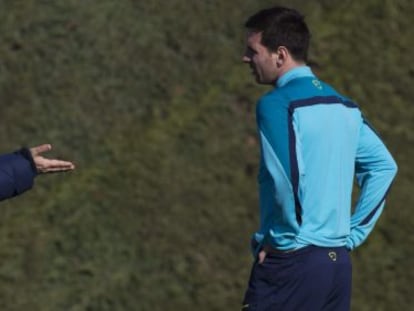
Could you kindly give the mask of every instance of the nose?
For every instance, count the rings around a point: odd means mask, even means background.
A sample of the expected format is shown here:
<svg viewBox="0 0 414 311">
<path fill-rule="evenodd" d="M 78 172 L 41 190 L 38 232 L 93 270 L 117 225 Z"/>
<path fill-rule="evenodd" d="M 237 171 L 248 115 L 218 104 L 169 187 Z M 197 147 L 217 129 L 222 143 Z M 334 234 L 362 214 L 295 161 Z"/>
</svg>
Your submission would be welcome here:
<svg viewBox="0 0 414 311">
<path fill-rule="evenodd" d="M 242 61 L 245 63 L 249 63 L 251 60 L 248 56 L 244 55 L 242 58 Z"/>
</svg>

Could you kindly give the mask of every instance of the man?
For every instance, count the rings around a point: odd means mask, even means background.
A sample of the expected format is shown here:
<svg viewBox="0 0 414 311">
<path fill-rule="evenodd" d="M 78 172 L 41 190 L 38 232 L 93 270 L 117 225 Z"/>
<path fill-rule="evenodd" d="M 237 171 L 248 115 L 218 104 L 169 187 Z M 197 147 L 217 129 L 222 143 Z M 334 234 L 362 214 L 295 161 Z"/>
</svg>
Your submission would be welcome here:
<svg viewBox="0 0 414 311">
<path fill-rule="evenodd" d="M 55 159 L 49 159 L 42 156 L 44 152 L 51 150 L 52 146 L 48 144 L 44 144 L 30 149 L 24 148 L 14 153 L 2 155 L 0 157 L 0 201 L 20 194 L 29 189 L 33 186 L 33 182 L 36 175 L 42 173 L 60 172 L 64 171 L 73 170 L 75 167 L 73 163 Z"/>
<path fill-rule="evenodd" d="M 243 303 L 243 310 L 312 311 L 344 311 L 350 309 L 351 278 L 351 264 L 348 252 L 361 244 L 372 230 L 383 209 L 385 196 L 396 173 L 397 166 L 381 140 L 365 120 L 354 103 L 317 78 L 306 64 L 310 33 L 302 15 L 295 10 L 281 7 L 276 7 L 258 12 L 247 20 L 247 45 L 243 61 L 250 66 L 258 84 L 270 84 L 275 88 L 261 97 L 257 104 L 256 113 L 261 152 L 259 175 L 260 217 L 260 227 L 252 239 L 253 251 L 256 257 Z M 351 196 L 354 174 L 361 189 L 354 211 L 351 216 Z"/>
</svg>

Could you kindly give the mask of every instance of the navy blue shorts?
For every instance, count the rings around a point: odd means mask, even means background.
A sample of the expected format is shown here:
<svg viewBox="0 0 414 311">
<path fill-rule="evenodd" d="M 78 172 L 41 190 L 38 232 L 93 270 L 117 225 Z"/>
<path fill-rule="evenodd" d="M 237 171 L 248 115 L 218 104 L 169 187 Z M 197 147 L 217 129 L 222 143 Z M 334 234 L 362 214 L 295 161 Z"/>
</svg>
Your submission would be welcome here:
<svg viewBox="0 0 414 311">
<path fill-rule="evenodd" d="M 243 303 L 242 311 L 350 311 L 350 306 L 352 270 L 349 252 L 344 247 L 334 248 L 328 248 L 309 246 L 290 253 L 268 253 L 262 265 L 256 260 L 253 266 L 248 286 Z"/>
</svg>

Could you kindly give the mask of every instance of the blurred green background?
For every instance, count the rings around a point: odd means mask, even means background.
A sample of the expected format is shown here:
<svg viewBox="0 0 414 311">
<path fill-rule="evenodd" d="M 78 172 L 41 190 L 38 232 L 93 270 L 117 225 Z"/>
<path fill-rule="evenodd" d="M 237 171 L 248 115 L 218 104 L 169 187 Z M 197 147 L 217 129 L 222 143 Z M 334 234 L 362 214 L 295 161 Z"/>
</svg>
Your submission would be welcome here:
<svg viewBox="0 0 414 311">
<path fill-rule="evenodd" d="M 248 69 L 240 62 L 244 49 L 244 20 L 259 9 L 279 4 L 298 8 L 305 14 L 313 35 L 310 58 L 319 64 L 314 69 L 319 76 L 356 101 L 382 136 L 399 164 L 399 172 L 383 215 L 368 241 L 353 253 L 354 275 L 352 311 L 410 310 L 414 302 L 412 291 L 414 276 L 413 259 L 413 173 L 414 65 L 412 56 L 414 3 L 408 0 L 320 1 L 207 0 L 203 1 L 75 0 L 0 0 L 0 152 L 9 152 L 23 145 L 53 144 L 52 156 L 73 160 L 77 165 L 76 172 L 37 177 L 34 189 L 23 196 L 0 203 L 0 310 L 13 311 L 89 310 L 239 310 L 252 260 L 249 250 L 250 235 L 257 228 L 258 216 L 256 185 L 258 153 L 254 114 L 255 100 L 268 89 L 255 84 Z"/>
</svg>

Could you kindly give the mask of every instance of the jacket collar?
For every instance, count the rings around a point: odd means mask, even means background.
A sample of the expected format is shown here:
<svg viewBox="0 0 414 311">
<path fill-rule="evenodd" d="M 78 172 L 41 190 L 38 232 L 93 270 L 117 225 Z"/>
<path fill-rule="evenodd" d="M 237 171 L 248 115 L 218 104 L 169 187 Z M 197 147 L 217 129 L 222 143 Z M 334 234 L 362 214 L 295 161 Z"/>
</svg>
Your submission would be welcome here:
<svg viewBox="0 0 414 311">
<path fill-rule="evenodd" d="M 275 86 L 279 88 L 284 86 L 293 79 L 305 77 L 315 77 L 309 66 L 298 66 L 290 70 L 285 73 L 280 77 L 278 79 Z"/>
</svg>

